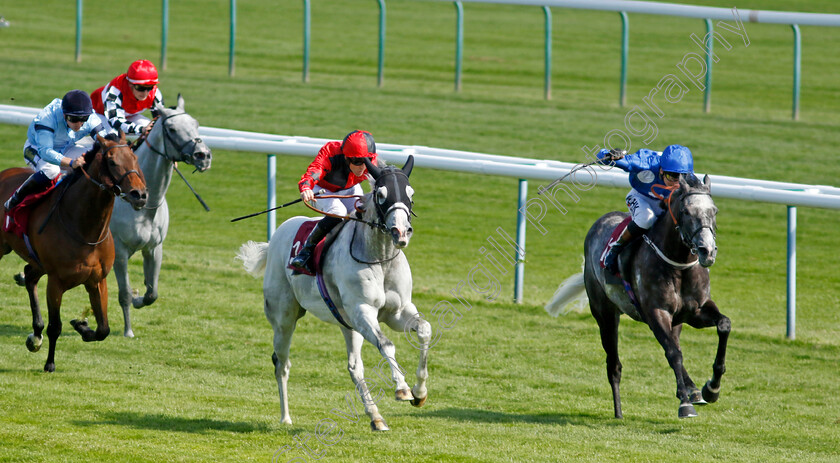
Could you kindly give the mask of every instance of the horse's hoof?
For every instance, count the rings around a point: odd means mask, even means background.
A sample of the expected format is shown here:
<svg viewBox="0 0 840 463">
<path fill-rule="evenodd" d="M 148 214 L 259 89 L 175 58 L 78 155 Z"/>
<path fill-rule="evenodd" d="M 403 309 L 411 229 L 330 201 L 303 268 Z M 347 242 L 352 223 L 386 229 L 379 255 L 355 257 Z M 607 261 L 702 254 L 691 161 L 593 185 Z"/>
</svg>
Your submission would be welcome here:
<svg viewBox="0 0 840 463">
<path fill-rule="evenodd" d="M 31 352 L 37 352 L 41 348 L 42 342 L 42 337 L 35 337 L 34 333 L 30 333 L 26 340 L 26 345 L 27 349 Z"/>
<path fill-rule="evenodd" d="M 425 404 L 427 397 L 428 396 L 421 398 L 414 398 L 410 401 L 412 406 L 420 408 L 421 407 Z"/>
<path fill-rule="evenodd" d="M 14 280 L 18 286 L 25 286 L 25 277 L 23 271 L 19 273 L 14 275 Z"/>
<path fill-rule="evenodd" d="M 135 335 L 134 335 L 133 331 L 129 329 L 129 330 L 124 331 L 124 337 L 129 338 L 134 338 Z"/>
<path fill-rule="evenodd" d="M 687 418 L 694 417 L 698 416 L 696 411 L 692 404 L 684 404 L 680 405 L 678 414 L 679 418 Z"/>
<path fill-rule="evenodd" d="M 704 399 L 700 390 L 701 389 L 694 388 L 689 395 L 689 399 L 692 404 L 697 405 L 707 405 L 707 403 Z"/>
<path fill-rule="evenodd" d="M 411 389 L 405 389 L 397 390 L 395 393 L 395 400 L 400 401 L 406 401 L 413 400 L 413 396 L 410 390 Z"/>
<path fill-rule="evenodd" d="M 44 367 L 44 371 L 50 373 L 54 372 L 55 370 L 55 364 L 53 363 L 46 363 Z"/>
<path fill-rule="evenodd" d="M 74 319 L 70 321 L 71 326 L 78 331 L 82 328 L 84 328 L 88 327 L 88 324 L 86 320 L 78 320 Z"/>
<path fill-rule="evenodd" d="M 390 429 L 387 425 L 384 419 L 380 418 L 372 420 L 370 424 L 372 431 L 389 431 Z"/>
<path fill-rule="evenodd" d="M 281 424 L 287 425 L 291 425 L 292 423 L 292 421 L 290 417 L 286 417 L 281 420 Z"/>
<path fill-rule="evenodd" d="M 714 389 L 710 386 L 711 379 L 702 387 L 702 396 L 707 402 L 712 403 L 716 402 L 719 398 L 720 388 Z"/>
</svg>

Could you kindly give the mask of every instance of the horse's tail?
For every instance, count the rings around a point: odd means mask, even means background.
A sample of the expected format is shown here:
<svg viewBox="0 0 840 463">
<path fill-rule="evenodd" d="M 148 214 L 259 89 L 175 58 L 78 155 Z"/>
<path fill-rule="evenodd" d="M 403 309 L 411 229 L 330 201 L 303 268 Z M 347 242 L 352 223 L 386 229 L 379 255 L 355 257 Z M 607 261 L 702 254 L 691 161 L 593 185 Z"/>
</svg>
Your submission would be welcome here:
<svg viewBox="0 0 840 463">
<path fill-rule="evenodd" d="M 583 312 L 588 300 L 585 290 L 584 277 L 584 273 L 582 272 L 568 278 L 560 284 L 553 297 L 544 307 L 547 313 L 555 318 L 562 313 L 564 315 L 572 311 Z"/>
<path fill-rule="evenodd" d="M 269 243 L 261 242 L 248 241 L 241 246 L 236 258 L 242 261 L 245 271 L 255 278 L 259 277 L 264 273 L 266 265 Z"/>
</svg>

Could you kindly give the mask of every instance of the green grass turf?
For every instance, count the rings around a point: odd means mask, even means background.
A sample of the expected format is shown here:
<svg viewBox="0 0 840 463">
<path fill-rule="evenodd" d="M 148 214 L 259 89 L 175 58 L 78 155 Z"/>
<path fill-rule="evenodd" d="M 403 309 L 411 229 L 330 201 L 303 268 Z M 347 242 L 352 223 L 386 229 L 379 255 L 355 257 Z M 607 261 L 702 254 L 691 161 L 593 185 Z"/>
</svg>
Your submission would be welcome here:
<svg viewBox="0 0 840 463">
<path fill-rule="evenodd" d="M 839 224 L 836 211 L 798 208 L 797 340 L 785 340 L 785 206 L 717 198 L 719 259 L 712 269 L 712 296 L 733 322 L 721 399 L 692 420 L 677 420 L 673 375 L 648 327 L 625 319 L 620 330 L 625 420 L 614 420 L 596 323 L 587 313 L 552 319 L 541 308 L 561 280 L 579 270 L 583 237 L 590 224 L 605 211 L 623 208 L 624 189 L 596 188 L 545 219 L 546 235 L 529 228 L 524 304 L 512 305 L 512 271 L 500 278 L 500 294 L 491 301 L 465 290 L 471 306 L 430 352 L 429 402 L 422 410 L 385 399 L 380 408 L 393 431 L 373 435 L 363 417 L 355 424 L 340 419 L 341 437 L 330 447 L 312 445 L 328 461 L 837 461 L 840 419 L 836 398 L 840 355 L 840 263 L 833 234 Z M 620 20 L 617 14 L 554 8 L 553 100 L 543 100 L 543 16 L 539 8 L 466 3 L 463 91 L 453 92 L 455 13 L 451 3 L 390 0 L 384 88 L 376 88 L 377 2 L 312 1 L 311 80 L 302 84 L 301 2 L 239 1 L 236 76 L 228 77 L 228 1 L 171 2 L 168 66 L 161 74 L 161 88 L 170 104 L 183 92 L 189 112 L 207 126 L 337 139 L 356 127 L 372 131 L 377 141 L 582 162 L 581 146 L 602 144 L 606 132 L 623 127 L 624 117 L 694 47 L 688 35 L 705 33 L 703 21 L 631 14 L 628 107 L 618 106 Z M 86 294 L 78 287 L 65 295 L 56 374 L 42 373 L 45 351 L 31 355 L 22 344 L 31 327 L 26 295 L 10 278 L 22 265 L 14 254 L 0 263 L 0 321 L 0 461 L 270 461 L 275 450 L 311 435 L 353 389 L 346 372 L 343 340 L 336 328 L 305 316 L 293 340 L 289 395 L 294 426 L 282 426 L 271 364 L 271 330 L 262 313 L 261 281 L 247 277 L 233 257 L 242 241 L 265 239 L 265 222 L 257 218 L 231 224 L 228 219 L 261 209 L 265 202 L 264 155 L 216 150 L 211 171 L 187 177 L 213 209 L 207 214 L 177 178 L 169 192 L 171 222 L 157 304 L 133 313 L 136 339 L 123 339 L 114 276 L 109 276 L 112 336 L 102 343 L 83 344 L 67 322 L 86 307 Z M 663 103 L 656 140 L 632 139 L 633 148 L 681 143 L 693 148 L 698 172 L 837 186 L 840 169 L 836 148 L 840 116 L 838 29 L 803 26 L 801 121 L 791 122 L 792 34 L 788 26 L 746 23 L 749 47 L 730 34 L 732 50 L 716 47 L 711 114 L 702 113 L 702 94 L 693 86 L 679 103 Z M 13 27 L 0 30 L 0 101 L 39 108 L 73 87 L 93 91 L 141 56 L 159 62 L 159 4 L 123 6 L 103 1 L 86 1 L 82 64 L 74 63 L 74 2 L 6 2 L 0 8 Z M 481 259 L 478 249 L 498 227 L 514 233 L 517 180 L 417 168 L 411 177 L 416 194 L 415 236 L 406 252 L 412 265 L 417 307 L 427 312 L 450 293 Z M 717 340 L 714 331 L 686 329 L 681 341 L 688 370 L 698 383 L 709 377 Z M 278 200 L 295 199 L 297 180 L 309 159 L 278 157 Z M 0 168 L 20 166 L 25 127 L 1 125 Z M 751 1 L 737 7 L 840 13 L 837 2 Z M 399 363 L 412 375 L 417 353 L 399 333 L 392 333 Z M 129 264 L 136 287 L 143 280 L 137 256 Z M 367 345 L 363 356 L 371 372 L 379 355 Z M 279 220 L 308 211 L 292 207 L 278 215 Z M 729 8 L 730 3 L 709 0 L 695 3 Z"/>
</svg>

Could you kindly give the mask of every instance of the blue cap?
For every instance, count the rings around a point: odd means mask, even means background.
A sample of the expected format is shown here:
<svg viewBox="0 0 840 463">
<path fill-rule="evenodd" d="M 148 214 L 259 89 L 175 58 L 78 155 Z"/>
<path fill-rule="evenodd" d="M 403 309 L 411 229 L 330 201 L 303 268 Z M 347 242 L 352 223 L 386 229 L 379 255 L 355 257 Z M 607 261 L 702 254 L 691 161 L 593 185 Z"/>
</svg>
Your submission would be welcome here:
<svg viewBox="0 0 840 463">
<path fill-rule="evenodd" d="M 669 145 L 662 153 L 660 161 L 660 166 L 662 170 L 666 172 L 683 173 L 693 173 L 693 159 L 691 151 L 686 147 L 679 145 Z"/>
<path fill-rule="evenodd" d="M 93 112 L 92 101 L 86 92 L 77 89 L 69 91 L 62 99 L 62 110 L 65 115 L 78 116 L 90 116 Z"/>
</svg>

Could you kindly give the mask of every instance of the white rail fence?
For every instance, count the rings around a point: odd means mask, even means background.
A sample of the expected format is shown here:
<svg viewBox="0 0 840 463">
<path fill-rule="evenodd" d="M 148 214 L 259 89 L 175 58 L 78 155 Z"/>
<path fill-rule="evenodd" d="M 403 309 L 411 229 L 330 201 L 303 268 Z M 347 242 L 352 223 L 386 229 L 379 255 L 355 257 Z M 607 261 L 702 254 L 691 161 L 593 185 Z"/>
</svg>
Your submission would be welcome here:
<svg viewBox="0 0 840 463">
<path fill-rule="evenodd" d="M 410 154 L 414 156 L 416 166 L 429 168 L 518 178 L 520 183 L 517 219 L 517 243 L 524 252 L 526 223 L 530 223 L 538 229 L 548 207 L 541 197 L 527 198 L 527 179 L 550 182 L 567 174 L 579 164 L 550 160 L 533 159 L 418 146 L 377 143 L 378 155 L 387 162 L 402 165 Z M 840 188 L 824 185 L 814 185 L 714 175 L 710 175 L 712 182 L 712 192 L 715 196 L 786 205 L 788 209 L 787 240 L 787 338 L 795 339 L 796 223 L 796 206 L 832 209 L 840 209 Z M 267 154 L 267 208 L 276 207 L 276 154 L 314 158 L 321 146 L 331 139 L 278 135 L 208 127 L 200 127 L 200 134 L 207 145 L 215 149 Z M 629 188 L 628 174 L 613 169 L 607 170 L 591 168 L 596 175 L 588 175 L 586 189 L 596 185 Z M 40 109 L 5 105 L 0 105 L 0 123 L 28 125 Z M 516 255 L 518 261 L 514 278 L 514 301 L 521 302 L 524 277 L 524 261 Z M 267 235 L 269 239 L 276 227 L 276 215 L 271 211 L 267 216 Z M 581 186 L 574 175 L 563 180 L 568 185 Z M 532 210 L 533 206 L 540 210 L 536 215 Z"/>
</svg>

